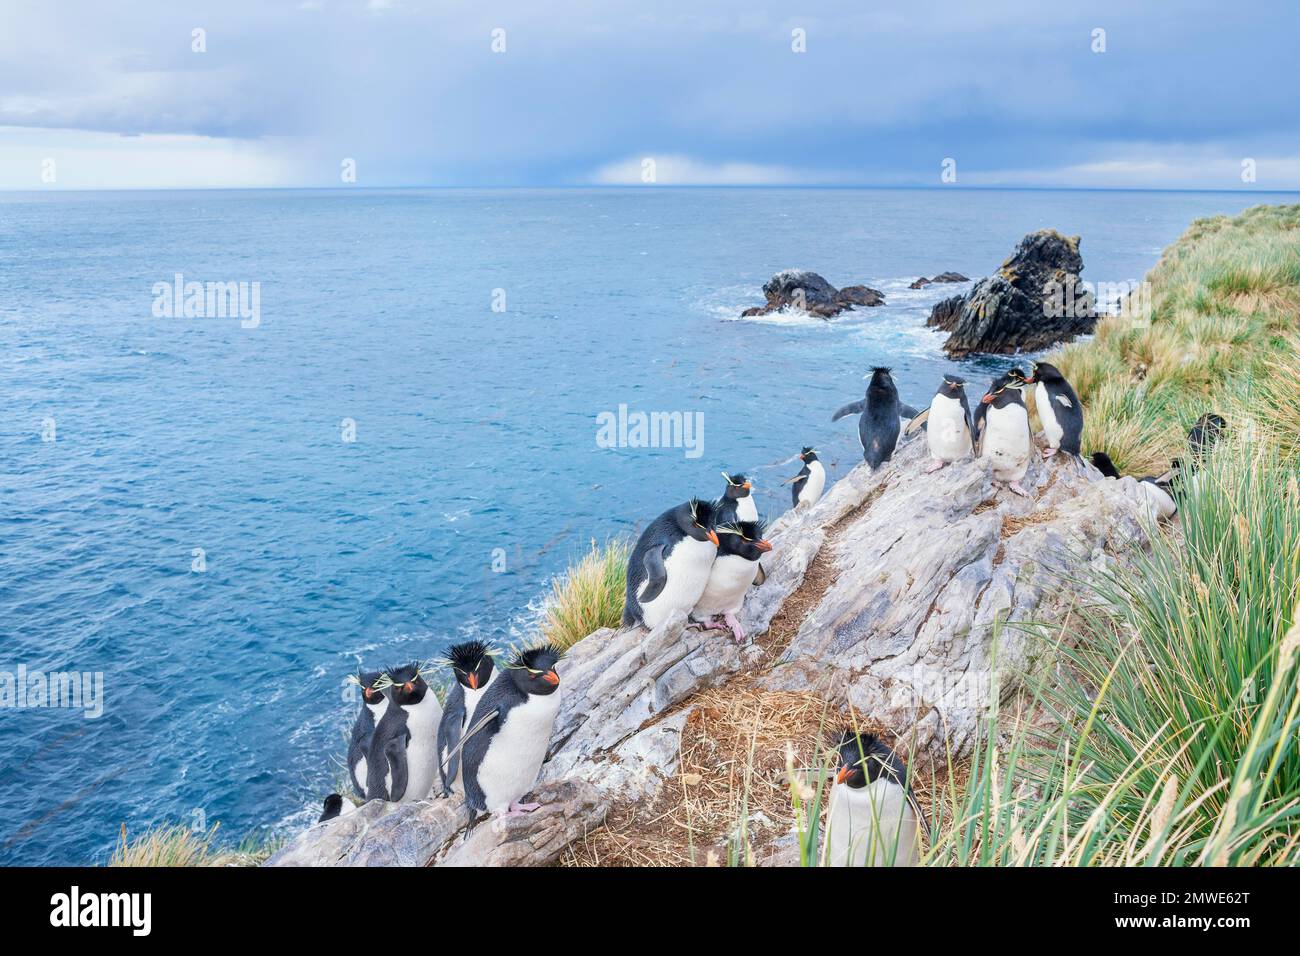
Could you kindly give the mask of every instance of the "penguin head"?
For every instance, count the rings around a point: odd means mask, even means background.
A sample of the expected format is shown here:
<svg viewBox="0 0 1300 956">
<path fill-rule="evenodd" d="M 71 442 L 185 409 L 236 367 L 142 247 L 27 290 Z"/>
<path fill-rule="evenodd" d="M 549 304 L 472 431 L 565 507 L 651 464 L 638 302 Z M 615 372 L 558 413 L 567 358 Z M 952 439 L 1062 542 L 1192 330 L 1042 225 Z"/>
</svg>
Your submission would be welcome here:
<svg viewBox="0 0 1300 956">
<path fill-rule="evenodd" d="M 491 648 L 484 642 L 476 640 L 455 644 L 448 650 L 446 662 L 451 668 L 456 679 L 462 686 L 470 690 L 480 690 L 486 686 L 493 672 L 494 664 Z"/>
<path fill-rule="evenodd" d="M 763 554 L 772 550 L 772 546 L 765 538 L 766 523 L 760 520 L 737 522 L 720 527 L 716 530 L 719 536 L 719 552 L 723 554 L 734 554 L 750 561 L 758 561 Z"/>
<path fill-rule="evenodd" d="M 1033 361 L 1029 378 L 1023 379 L 1026 384 L 1034 384 L 1040 382 L 1049 382 L 1064 381 L 1064 377 L 1057 367 L 1049 363 Z M 1014 369 L 1017 375 L 1021 375 L 1019 369 Z"/>
<path fill-rule="evenodd" d="M 412 663 L 401 667 L 391 668 L 386 675 L 389 681 L 391 701 L 398 706 L 413 706 L 421 702 L 429 691 L 429 686 L 422 675 L 418 664 Z"/>
<path fill-rule="evenodd" d="M 692 499 L 684 505 L 676 509 L 675 517 L 678 528 L 687 536 L 699 541 L 710 541 L 717 547 L 718 537 L 714 529 L 715 519 L 715 509 L 713 503 L 697 499 Z"/>
<path fill-rule="evenodd" d="M 891 375 L 892 368 L 888 367 L 873 367 L 869 375 L 870 380 L 868 390 L 884 388 L 885 389 L 893 389 L 894 385 Z"/>
<path fill-rule="evenodd" d="M 742 474 L 729 475 L 726 471 L 721 474 L 728 483 L 725 493 L 726 498 L 735 500 L 750 496 L 753 483 Z"/>
<path fill-rule="evenodd" d="M 364 703 L 368 706 L 377 706 L 385 697 L 384 690 L 387 685 L 382 671 L 374 671 L 372 672 L 362 672 L 352 677 L 361 689 Z"/>
<path fill-rule="evenodd" d="M 807 446 L 805 446 L 799 455 L 799 459 L 805 463 L 809 463 L 818 460 L 817 454 L 814 448 Z"/>
<path fill-rule="evenodd" d="M 506 666 L 515 685 L 518 689 L 528 695 L 543 696 L 551 694 L 558 690 L 560 682 L 555 666 L 563 656 L 563 652 L 554 645 L 546 644 L 540 646 L 519 650 Z"/>
<path fill-rule="evenodd" d="M 1027 381 L 1019 368 L 1014 367 L 1007 372 L 993 380 L 988 391 L 980 401 L 986 405 L 997 403 L 997 407 L 1002 407 L 1008 401 L 1023 401 L 1019 393 Z"/>
<path fill-rule="evenodd" d="M 959 377 L 949 375 L 945 375 L 939 389 L 940 394 L 953 398 L 959 397 L 962 393 L 966 384 L 965 380 Z"/>
<path fill-rule="evenodd" d="M 853 789 L 860 789 L 882 777 L 900 784 L 897 769 L 897 759 L 890 748 L 873 734 L 856 732 L 850 728 L 846 728 L 841 733 L 835 745 L 838 752 L 839 763 L 835 783 L 846 785 Z"/>
</svg>

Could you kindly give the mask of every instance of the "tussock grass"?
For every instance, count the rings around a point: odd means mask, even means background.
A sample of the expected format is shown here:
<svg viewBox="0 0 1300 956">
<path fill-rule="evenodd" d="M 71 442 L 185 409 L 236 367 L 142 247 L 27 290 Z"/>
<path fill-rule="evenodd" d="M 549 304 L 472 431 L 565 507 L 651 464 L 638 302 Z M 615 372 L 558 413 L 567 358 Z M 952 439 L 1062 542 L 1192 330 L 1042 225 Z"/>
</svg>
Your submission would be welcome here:
<svg viewBox="0 0 1300 956">
<path fill-rule="evenodd" d="M 1092 340 L 1070 344 L 1049 357 L 1070 380 L 1086 407 L 1084 451 L 1107 450 L 1121 471 L 1142 474 L 1162 473 L 1171 458 L 1180 455 L 1186 430 L 1203 411 L 1220 411 L 1234 393 L 1271 375 L 1270 364 L 1281 352 L 1295 352 L 1297 317 L 1300 312 L 1300 205 L 1254 207 L 1233 218 L 1220 216 L 1195 221 L 1146 276 L 1152 290 L 1150 315 L 1117 315 L 1102 319 Z"/>
<path fill-rule="evenodd" d="M 593 538 L 588 552 L 552 583 L 552 592 L 548 600 L 541 628 L 544 639 L 562 648 L 568 648 L 592 632 L 604 627 L 618 628 L 624 609 L 627 567 L 631 548 L 626 540 L 614 538 L 601 547 Z"/>
<path fill-rule="evenodd" d="M 1008 728 L 993 720 L 964 791 L 951 790 L 931 863 L 951 865 L 1294 865 L 1300 862 L 1300 606 L 1300 495 L 1296 464 L 1266 444 L 1243 440 L 1213 456 L 1197 492 L 1181 502 L 1182 539 L 1159 538 L 1150 553 L 1095 582 L 1096 605 L 1082 610 L 1081 640 L 1061 648 L 1067 679 L 1039 691 L 1038 702 L 1051 720 L 1050 733 L 1022 722 Z"/>
<path fill-rule="evenodd" d="M 198 831 L 180 824 L 163 824 L 129 840 L 125 824 L 121 827 L 118 844 L 108 862 L 112 867 L 153 867 L 256 866 L 271 856 L 279 846 L 279 840 L 264 841 L 249 836 L 233 849 L 216 846 L 215 840 L 219 824 L 206 831 Z"/>
</svg>

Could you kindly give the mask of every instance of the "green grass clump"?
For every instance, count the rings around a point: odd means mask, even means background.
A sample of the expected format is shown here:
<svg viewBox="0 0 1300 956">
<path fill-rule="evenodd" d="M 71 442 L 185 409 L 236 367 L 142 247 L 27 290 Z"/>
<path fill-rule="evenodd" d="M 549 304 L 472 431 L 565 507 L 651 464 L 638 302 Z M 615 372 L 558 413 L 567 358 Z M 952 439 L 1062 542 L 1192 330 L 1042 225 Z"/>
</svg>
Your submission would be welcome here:
<svg viewBox="0 0 1300 956">
<path fill-rule="evenodd" d="M 600 547 L 593 538 L 589 551 L 562 576 L 554 580 L 542 624 L 542 633 L 545 640 L 563 649 L 568 648 L 592 632 L 605 627 L 616 628 L 620 625 L 624 607 L 628 560 L 631 548 L 627 540 L 615 539 Z"/>
<path fill-rule="evenodd" d="M 964 788 L 950 787 L 943 824 L 928 862 L 944 865 L 1300 865 L 1300 581 L 1300 489 L 1296 459 L 1279 454 L 1275 444 L 1242 437 L 1211 456 L 1198 491 L 1180 502 L 1181 539 L 1158 537 L 1149 553 L 1093 582 L 1095 605 L 1084 608 L 1076 645 L 1062 648 L 1065 679 L 1040 689 L 1037 703 L 1050 718 L 1050 734 L 1024 725 L 1007 730 L 993 721 Z"/>
<path fill-rule="evenodd" d="M 1221 216 L 1195 221 L 1146 276 L 1151 292 L 1150 313 L 1102 318 L 1092 339 L 1067 346 L 1048 358 L 1063 370 L 1086 408 L 1083 452 L 1106 450 L 1123 473 L 1163 473 L 1171 458 L 1180 455 L 1186 430 L 1204 411 L 1232 412 L 1231 395 L 1250 388 L 1269 374 L 1269 362 L 1282 352 L 1294 352 L 1300 301 L 1300 205 L 1253 207 L 1232 218 Z"/>
<path fill-rule="evenodd" d="M 112 867 L 195 867 L 256 866 L 268 859 L 279 847 L 282 840 L 264 840 L 253 836 L 247 837 L 235 848 L 221 848 L 214 843 L 219 824 L 206 831 L 198 830 L 179 824 L 165 824 L 149 830 L 133 839 L 129 839 L 125 825 L 121 828 L 118 844 L 108 862 Z"/>
</svg>

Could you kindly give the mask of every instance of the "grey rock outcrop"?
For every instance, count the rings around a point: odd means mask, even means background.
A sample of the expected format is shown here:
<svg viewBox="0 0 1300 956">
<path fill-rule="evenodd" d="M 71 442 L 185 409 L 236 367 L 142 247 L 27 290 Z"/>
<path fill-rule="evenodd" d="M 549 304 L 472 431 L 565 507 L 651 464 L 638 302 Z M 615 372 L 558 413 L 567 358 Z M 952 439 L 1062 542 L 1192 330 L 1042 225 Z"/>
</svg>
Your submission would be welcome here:
<svg viewBox="0 0 1300 956">
<path fill-rule="evenodd" d="M 763 285 L 763 291 L 766 301 L 765 305 L 744 310 L 741 317 L 764 315 L 783 309 L 791 308 L 824 318 L 829 318 L 854 307 L 871 307 L 884 305 L 884 294 L 864 285 L 853 285 L 838 290 L 817 273 L 800 269 L 790 269 L 777 273 Z"/>
<path fill-rule="evenodd" d="M 908 288 L 913 290 L 920 289 L 930 284 L 943 283 L 957 283 L 970 281 L 969 278 L 959 273 L 950 271 L 938 274 L 932 278 L 920 277 L 910 284 Z"/>
<path fill-rule="evenodd" d="M 965 297 L 946 299 L 935 306 L 926 325 L 950 332 L 943 349 L 953 357 L 976 353 L 1009 353 L 1039 350 L 1093 331 L 1096 323 L 1095 303 L 1078 278 L 1083 268 L 1079 237 L 1066 237 L 1053 230 L 1040 230 L 1024 237 L 996 274 L 979 281 Z"/>
<path fill-rule="evenodd" d="M 1026 624 L 1065 621 L 1088 569 L 1104 567 L 1147 542 L 1150 528 L 1142 493 L 1133 480 L 1105 480 L 1091 467 L 1062 455 L 1046 463 L 1035 456 L 1022 483 L 1034 496 L 1028 500 L 994 488 L 987 462 L 968 460 L 922 475 L 926 444 L 915 436 L 875 473 L 861 464 L 835 483 L 815 506 L 786 512 L 768 530 L 774 550 L 763 559 L 767 580 L 748 596 L 740 620 L 757 642 L 738 647 L 725 632 L 688 629 L 680 613 L 649 632 L 641 628 L 600 629 L 573 647 L 560 668 L 565 695 L 535 797 L 545 808 L 531 815 L 481 823 L 465 837 L 466 812 L 459 798 L 398 805 L 375 802 L 300 834 L 269 861 L 273 865 L 542 865 L 556 861 L 566 846 L 603 821 L 610 806 L 620 800 L 650 801 L 678 771 L 681 734 L 696 694 L 731 680 L 764 690 L 816 691 L 837 709 L 852 705 L 893 731 L 915 751 L 936 755 L 969 752 L 988 707 L 1050 661 L 1049 643 Z M 792 850 L 784 845 L 767 862 L 787 862 Z"/>
</svg>

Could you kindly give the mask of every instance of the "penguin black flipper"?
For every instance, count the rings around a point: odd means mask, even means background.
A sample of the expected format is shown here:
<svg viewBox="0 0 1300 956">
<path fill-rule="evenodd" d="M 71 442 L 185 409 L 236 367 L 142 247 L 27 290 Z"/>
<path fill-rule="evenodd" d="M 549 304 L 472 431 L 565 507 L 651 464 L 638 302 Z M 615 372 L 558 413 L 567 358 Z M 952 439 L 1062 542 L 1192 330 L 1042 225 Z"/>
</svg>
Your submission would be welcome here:
<svg viewBox="0 0 1300 956">
<path fill-rule="evenodd" d="M 905 403 L 900 402 L 899 406 L 900 418 L 913 419 L 922 413 L 916 408 Z"/>
<path fill-rule="evenodd" d="M 766 574 L 761 564 L 759 562 L 756 572 L 754 580 L 751 586 L 755 587 L 763 584 L 766 579 Z"/>
<path fill-rule="evenodd" d="M 910 435 L 919 429 L 925 426 L 930 414 L 930 410 L 928 407 L 911 417 L 904 431 L 904 436 Z M 969 426 L 969 411 L 967 411 L 967 420 Z"/>
<path fill-rule="evenodd" d="M 832 417 L 832 423 L 840 419 L 849 415 L 860 414 L 863 410 L 865 406 L 865 400 L 860 400 L 844 406 L 837 410 Z"/>
<path fill-rule="evenodd" d="M 972 441 L 975 455 L 978 459 L 982 453 L 984 432 L 986 420 L 988 405 L 981 402 L 974 411 L 972 421 Z"/>
<path fill-rule="evenodd" d="M 810 467 L 805 463 L 802 469 L 792 480 L 792 507 L 796 507 L 799 503 L 799 496 L 804 484 L 811 475 Z"/>
<path fill-rule="evenodd" d="M 443 796 L 449 796 L 451 792 L 450 785 L 455 778 L 460 756 L 451 752 L 458 742 L 465 719 L 465 699 L 463 689 L 459 681 L 455 681 L 448 695 L 437 733 L 437 751 L 440 758 L 439 769 Z"/>
<path fill-rule="evenodd" d="M 366 781 L 359 780 L 356 775 L 356 769 L 361 758 L 366 757 L 375 732 L 375 723 L 368 709 L 363 706 L 362 712 L 354 723 L 347 755 L 349 777 L 358 796 L 364 799 L 366 795 Z"/>
<path fill-rule="evenodd" d="M 392 783 L 389 793 L 389 800 L 395 802 L 400 801 L 406 792 L 409 777 L 409 773 L 406 755 L 411 736 L 409 730 L 405 730 L 401 735 L 389 740 L 385 748 L 385 752 L 392 777 Z"/>
<path fill-rule="evenodd" d="M 661 593 L 667 581 L 667 573 L 664 563 L 663 546 L 659 545 L 649 549 L 643 554 L 643 563 L 646 573 L 644 590 L 639 596 L 638 600 L 653 601 Z"/>
<path fill-rule="evenodd" d="M 964 386 L 960 390 L 960 403 L 963 410 L 966 425 L 969 436 L 970 435 L 973 453 L 977 454 L 975 435 L 972 414 Z"/>
</svg>

